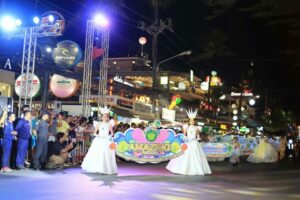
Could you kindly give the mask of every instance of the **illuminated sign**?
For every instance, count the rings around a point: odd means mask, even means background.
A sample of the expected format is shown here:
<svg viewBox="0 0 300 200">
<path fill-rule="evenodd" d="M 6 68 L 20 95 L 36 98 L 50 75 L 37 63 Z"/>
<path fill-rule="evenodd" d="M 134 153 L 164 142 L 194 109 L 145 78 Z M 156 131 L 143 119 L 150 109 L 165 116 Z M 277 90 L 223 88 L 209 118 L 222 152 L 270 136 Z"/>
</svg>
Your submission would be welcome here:
<svg viewBox="0 0 300 200">
<path fill-rule="evenodd" d="M 119 76 L 115 76 L 113 79 L 114 81 L 128 86 L 133 87 L 133 84 L 130 83 L 125 81 L 120 77 Z"/>
<path fill-rule="evenodd" d="M 175 121 L 176 112 L 173 110 L 168 109 L 164 108 L 162 110 L 162 119 L 164 119 L 170 121 Z"/>
<path fill-rule="evenodd" d="M 22 95 L 21 94 L 21 87 L 23 84 L 24 88 L 23 86 L 22 98 L 26 97 L 25 96 L 25 94 L 26 86 L 25 88 L 26 82 L 28 82 L 28 94 L 26 95 L 28 98 L 31 97 L 33 98 L 34 97 L 38 94 L 40 90 L 41 84 L 40 80 L 36 75 L 30 76 L 30 73 L 29 76 L 29 80 L 26 79 L 26 74 L 23 74 L 18 77 L 15 82 L 15 91 L 18 96 Z"/>
<path fill-rule="evenodd" d="M 61 98 L 67 98 L 72 96 L 78 91 L 79 87 L 78 81 L 74 79 L 67 78 L 63 76 L 57 75 L 53 75 L 53 76 L 50 82 L 50 89 L 54 96 Z"/>
<path fill-rule="evenodd" d="M 119 99 L 118 98 L 117 103 L 118 106 L 130 109 L 133 109 L 133 101 L 131 101 L 123 99 Z"/>
<path fill-rule="evenodd" d="M 209 89 L 208 82 L 202 82 L 200 86 L 201 90 L 205 91 L 209 91 L 207 90 Z"/>
<path fill-rule="evenodd" d="M 239 96 L 248 97 L 252 97 L 253 95 L 253 93 L 245 93 L 231 92 L 231 96 L 234 97 L 241 97 Z"/>
<path fill-rule="evenodd" d="M 115 133 L 114 139 L 114 143 L 110 145 L 111 149 L 116 149 L 116 154 L 124 159 L 134 161 L 140 163 L 148 163 L 146 162 L 155 163 L 163 162 L 179 156 L 183 154 L 188 147 L 185 143 L 183 134 L 176 134 L 173 130 L 169 129 L 163 129 L 159 130 L 151 129 L 146 130 L 145 132 L 140 129 L 128 129 L 125 133 L 119 132 Z"/>
</svg>

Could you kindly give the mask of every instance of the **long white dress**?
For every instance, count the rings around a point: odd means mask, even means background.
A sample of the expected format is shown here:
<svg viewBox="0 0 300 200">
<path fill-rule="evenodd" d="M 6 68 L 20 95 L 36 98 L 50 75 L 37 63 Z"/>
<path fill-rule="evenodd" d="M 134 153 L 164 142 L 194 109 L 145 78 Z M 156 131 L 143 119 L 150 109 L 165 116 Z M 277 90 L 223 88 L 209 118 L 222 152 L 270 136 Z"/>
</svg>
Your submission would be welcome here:
<svg viewBox="0 0 300 200">
<path fill-rule="evenodd" d="M 257 163 L 273 163 L 278 161 L 278 153 L 274 147 L 263 139 L 261 139 L 259 144 L 256 149 L 254 153 L 250 155 L 249 156 L 247 159 L 248 162 Z"/>
<path fill-rule="evenodd" d="M 91 173 L 112 174 L 117 174 L 117 165 L 116 161 L 115 152 L 109 148 L 111 138 L 109 135 L 109 130 L 110 124 L 105 122 L 100 122 L 98 123 L 99 129 L 99 134 L 97 134 L 92 143 L 87 154 L 84 159 L 81 166 L 84 171 Z"/>
<path fill-rule="evenodd" d="M 211 174 L 211 170 L 209 165 L 205 154 L 202 148 L 200 143 L 196 140 L 197 131 L 197 127 L 195 126 L 189 126 L 187 129 L 187 137 L 189 141 L 188 144 L 187 142 L 188 147 L 184 154 L 178 157 L 171 160 L 168 164 L 166 168 L 170 171 L 177 174 L 188 175 L 200 175 Z"/>
</svg>

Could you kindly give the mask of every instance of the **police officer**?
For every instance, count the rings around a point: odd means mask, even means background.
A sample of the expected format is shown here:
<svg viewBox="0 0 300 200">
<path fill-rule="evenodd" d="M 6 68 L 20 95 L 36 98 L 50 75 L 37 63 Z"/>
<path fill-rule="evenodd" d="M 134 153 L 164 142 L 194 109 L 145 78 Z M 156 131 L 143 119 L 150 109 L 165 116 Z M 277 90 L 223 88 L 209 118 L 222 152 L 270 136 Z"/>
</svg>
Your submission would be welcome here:
<svg viewBox="0 0 300 200">
<path fill-rule="evenodd" d="M 35 127 L 34 133 L 37 135 L 37 146 L 34 158 L 34 161 L 33 166 L 35 170 L 39 170 L 40 169 L 42 164 L 46 164 L 47 158 L 48 143 L 49 131 L 49 124 L 48 122 L 49 118 L 49 114 L 47 111 L 43 111 L 42 114 L 41 118 L 37 123 Z"/>
<path fill-rule="evenodd" d="M 2 150 L 3 148 L 2 154 L 3 152 L 2 159 L 2 169 L 1 171 L 5 172 L 9 172 L 13 171 L 9 168 L 10 157 L 12 145 L 12 141 L 13 141 L 16 134 L 17 134 L 14 130 L 13 123 L 15 120 L 15 114 L 9 111 L 7 120 L 4 125 L 4 130 L 3 143 Z"/>
<path fill-rule="evenodd" d="M 27 110 L 27 111 L 24 112 L 24 118 L 21 118 L 18 122 L 15 129 L 17 132 L 17 140 L 18 138 L 17 145 L 17 149 L 16 168 L 17 170 L 24 169 L 25 169 L 24 163 L 25 165 L 25 160 L 28 148 L 28 141 L 31 135 L 30 124 L 31 116 L 31 112 Z"/>
</svg>

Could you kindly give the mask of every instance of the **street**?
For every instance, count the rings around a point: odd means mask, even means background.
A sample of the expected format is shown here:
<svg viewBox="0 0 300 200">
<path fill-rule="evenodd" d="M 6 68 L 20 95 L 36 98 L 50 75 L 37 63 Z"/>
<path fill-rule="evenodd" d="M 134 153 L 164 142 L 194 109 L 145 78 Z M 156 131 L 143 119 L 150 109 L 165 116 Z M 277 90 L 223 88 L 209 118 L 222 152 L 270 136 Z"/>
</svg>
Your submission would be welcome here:
<svg viewBox="0 0 300 200">
<path fill-rule="evenodd" d="M 211 176 L 185 176 L 172 174 L 165 169 L 166 163 L 162 163 L 157 165 L 119 162 L 119 175 L 110 175 L 88 174 L 82 172 L 80 168 L 71 168 L 62 170 L 44 171 L 35 171 L 28 169 L 21 171 L 14 171 L 11 173 L 0 173 L 0 188 L 1 200 L 34 199 L 44 200 L 57 199 L 70 199 L 74 200 L 81 199 L 120 199 L 124 200 L 135 199 L 146 199 L 169 200 L 177 199 L 181 200 L 200 199 L 202 200 L 223 199 L 300 199 L 300 193 L 299 189 L 300 181 L 300 162 L 286 161 L 274 164 L 251 164 L 244 161 L 237 167 L 232 167 L 228 162 L 210 163 L 213 173 Z"/>
</svg>

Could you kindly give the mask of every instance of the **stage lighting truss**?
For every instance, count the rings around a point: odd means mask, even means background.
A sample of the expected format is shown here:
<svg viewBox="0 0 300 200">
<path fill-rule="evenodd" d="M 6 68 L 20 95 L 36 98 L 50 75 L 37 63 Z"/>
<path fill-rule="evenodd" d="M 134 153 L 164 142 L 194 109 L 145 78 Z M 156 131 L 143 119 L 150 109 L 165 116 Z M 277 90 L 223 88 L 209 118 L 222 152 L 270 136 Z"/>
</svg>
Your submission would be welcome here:
<svg viewBox="0 0 300 200">
<path fill-rule="evenodd" d="M 8 32 L 2 31 L 2 37 L 9 39 L 23 39 L 23 53 L 22 60 L 21 75 L 25 74 L 24 81 L 21 81 L 21 90 L 19 98 L 19 111 L 18 113 L 20 117 L 21 106 L 25 105 L 29 105 L 29 109 L 31 109 L 32 101 L 32 95 L 30 95 L 31 89 L 33 87 L 33 83 L 32 78 L 34 74 L 36 54 L 37 38 L 48 37 L 54 37 L 61 36 L 63 32 L 64 28 L 65 21 L 62 15 L 53 11 L 42 14 L 43 17 L 41 21 L 37 26 L 29 27 L 20 27 Z M 47 20 L 50 15 L 54 17 L 53 21 Z"/>
</svg>

